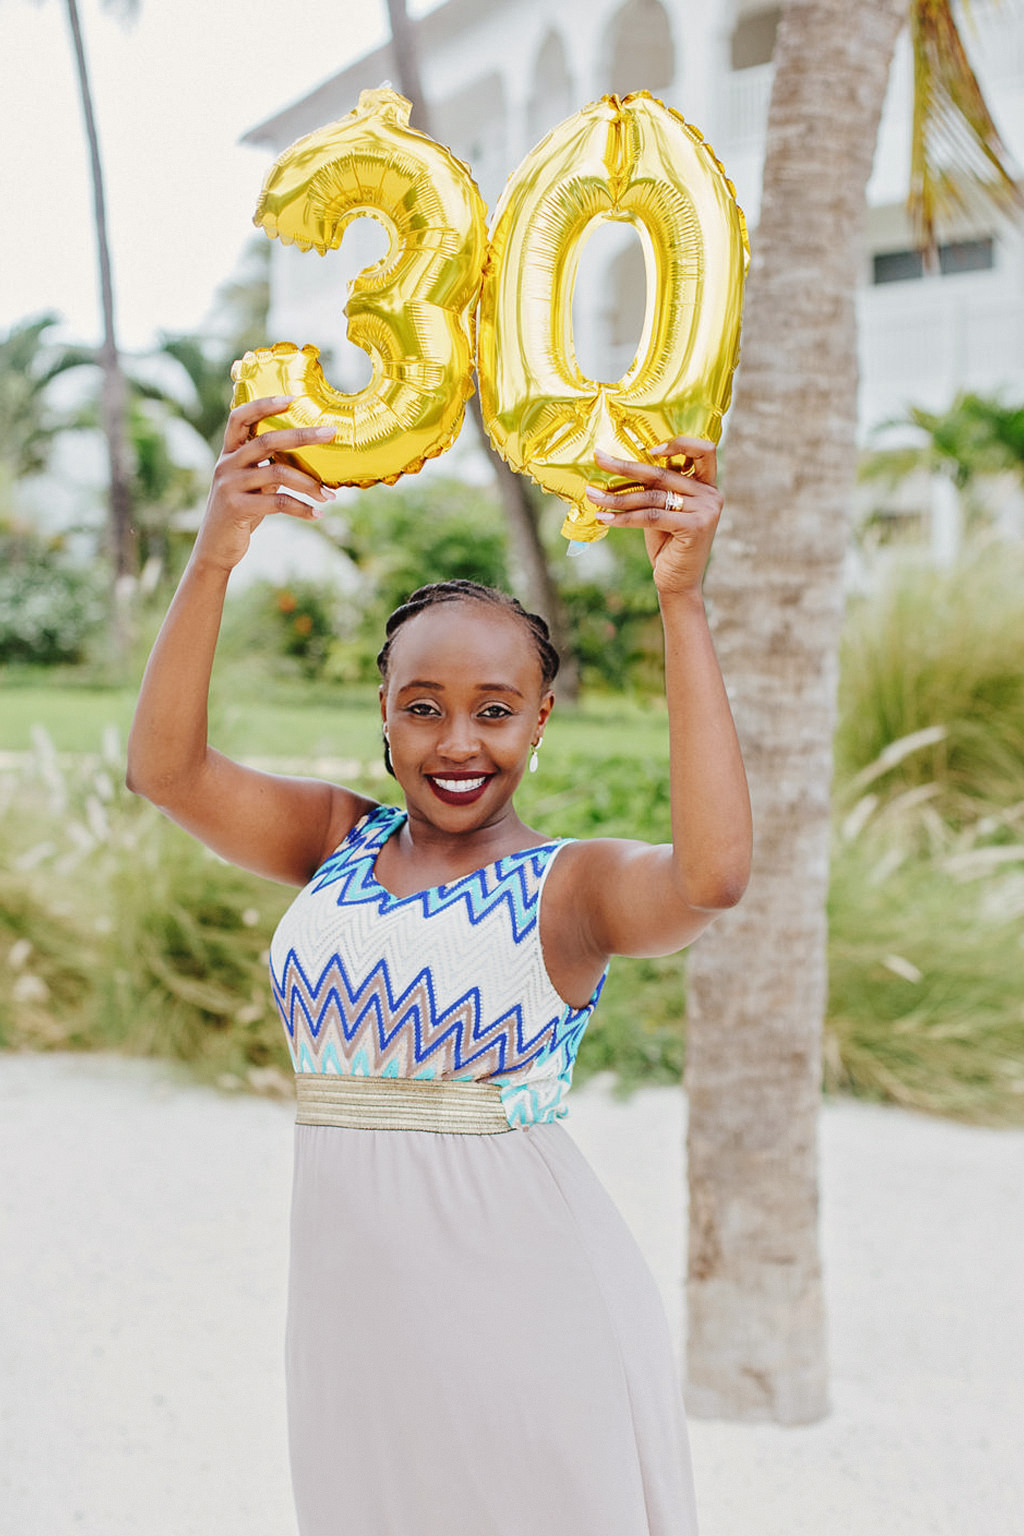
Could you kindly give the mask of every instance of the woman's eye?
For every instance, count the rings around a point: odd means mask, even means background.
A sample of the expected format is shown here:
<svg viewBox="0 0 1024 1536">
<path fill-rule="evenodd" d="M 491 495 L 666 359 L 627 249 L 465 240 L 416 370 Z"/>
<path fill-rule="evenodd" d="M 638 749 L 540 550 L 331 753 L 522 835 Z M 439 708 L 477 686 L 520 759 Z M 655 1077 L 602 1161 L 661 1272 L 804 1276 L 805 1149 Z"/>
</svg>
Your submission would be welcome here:
<svg viewBox="0 0 1024 1536">
<path fill-rule="evenodd" d="M 439 712 L 435 705 L 424 702 L 422 703 L 414 703 L 407 706 L 408 712 L 414 715 L 424 717 L 436 716 Z"/>
<path fill-rule="evenodd" d="M 484 707 L 480 712 L 482 718 L 489 719 L 503 719 L 509 717 L 512 712 L 508 707 L 500 704 L 493 704 Z"/>
</svg>

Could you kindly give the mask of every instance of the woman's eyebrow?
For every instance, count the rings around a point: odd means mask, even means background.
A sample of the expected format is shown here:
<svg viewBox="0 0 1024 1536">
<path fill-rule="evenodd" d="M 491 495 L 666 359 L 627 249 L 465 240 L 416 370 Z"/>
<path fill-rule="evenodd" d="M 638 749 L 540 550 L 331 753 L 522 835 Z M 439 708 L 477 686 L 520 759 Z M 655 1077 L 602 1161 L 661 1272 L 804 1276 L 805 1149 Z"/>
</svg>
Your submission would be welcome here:
<svg viewBox="0 0 1024 1536">
<path fill-rule="evenodd" d="M 519 698 L 525 697 L 515 686 L 508 683 L 496 682 L 486 682 L 477 685 L 478 692 L 503 692 L 513 694 Z"/>
<path fill-rule="evenodd" d="M 475 685 L 477 692 L 502 692 L 512 694 L 521 699 L 525 697 L 519 689 L 507 682 L 485 682 Z M 413 680 L 402 686 L 396 691 L 400 694 L 410 690 L 431 690 L 437 692 L 445 692 L 445 684 L 436 681 L 424 680 Z"/>
</svg>

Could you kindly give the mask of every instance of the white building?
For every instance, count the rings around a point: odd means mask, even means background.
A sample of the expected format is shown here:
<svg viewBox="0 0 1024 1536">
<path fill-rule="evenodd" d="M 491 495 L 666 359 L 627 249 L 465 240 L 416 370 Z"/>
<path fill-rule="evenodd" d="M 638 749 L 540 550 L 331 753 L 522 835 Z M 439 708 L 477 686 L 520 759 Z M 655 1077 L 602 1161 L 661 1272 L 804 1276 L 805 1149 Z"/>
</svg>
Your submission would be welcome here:
<svg viewBox="0 0 1024 1536">
<path fill-rule="evenodd" d="M 433 135 L 468 162 L 492 210 L 508 174 L 550 127 L 599 95 L 648 88 L 699 127 L 724 163 L 755 232 L 778 8 L 758 0 L 549 0 L 447 0 L 414 24 Z M 904 206 L 909 177 L 911 78 L 909 39 L 904 35 L 896 52 L 871 181 L 860 296 L 861 380 L 860 416 L 863 435 L 914 405 L 940 411 L 963 389 L 1024 396 L 1024 235 L 994 221 L 944 233 L 938 271 L 926 272 L 914 250 Z M 640 242 L 625 226 L 605 226 L 584 255 L 574 310 L 577 347 L 584 370 L 596 378 L 617 379 L 632 360 L 645 306 L 645 278 Z M 336 355 L 331 380 L 351 389 L 368 376 L 346 351 L 342 310 L 348 278 L 385 247 L 354 238 L 369 221 L 359 221 L 341 251 L 321 260 L 274 243 L 272 335 L 282 340 L 314 341 Z M 998 126 L 1019 161 L 1024 162 L 1024 0 L 973 0 L 963 33 Z M 296 138 L 351 110 L 361 90 L 397 78 L 389 44 L 333 75 L 305 98 L 251 130 L 246 140 L 277 154 Z"/>
</svg>

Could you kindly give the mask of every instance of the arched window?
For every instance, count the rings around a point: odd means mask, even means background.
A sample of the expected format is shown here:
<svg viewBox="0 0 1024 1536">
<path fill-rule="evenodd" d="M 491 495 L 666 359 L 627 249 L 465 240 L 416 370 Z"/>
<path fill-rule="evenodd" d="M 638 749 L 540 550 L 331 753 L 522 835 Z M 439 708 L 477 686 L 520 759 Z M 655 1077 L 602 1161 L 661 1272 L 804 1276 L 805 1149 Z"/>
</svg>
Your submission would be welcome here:
<svg viewBox="0 0 1024 1536">
<path fill-rule="evenodd" d="M 573 88 L 565 46 L 560 35 L 552 30 L 547 33 L 538 52 L 533 72 L 533 82 L 527 105 L 527 132 L 531 147 L 549 131 L 574 111 Z"/>
<path fill-rule="evenodd" d="M 449 146 L 456 155 L 467 163 L 484 199 L 492 205 L 500 193 L 508 172 L 506 98 L 503 78 L 496 70 L 465 82 L 457 91 L 432 105 L 432 132 L 439 142 Z"/>
<path fill-rule="evenodd" d="M 771 63 L 781 10 L 776 6 L 749 11 L 738 19 L 731 37 L 731 66 L 733 70 L 742 70 Z"/>
<path fill-rule="evenodd" d="M 603 49 L 605 89 L 619 96 L 644 88 L 656 93 L 671 86 L 677 74 L 675 49 L 668 12 L 658 0 L 627 0 L 610 21 Z"/>
</svg>

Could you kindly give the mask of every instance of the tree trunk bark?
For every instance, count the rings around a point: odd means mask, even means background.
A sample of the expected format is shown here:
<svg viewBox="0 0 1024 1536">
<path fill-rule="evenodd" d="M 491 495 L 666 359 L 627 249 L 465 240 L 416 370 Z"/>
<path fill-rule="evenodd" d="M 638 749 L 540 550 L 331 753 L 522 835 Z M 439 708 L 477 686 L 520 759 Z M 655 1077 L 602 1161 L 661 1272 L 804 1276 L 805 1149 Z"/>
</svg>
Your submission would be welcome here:
<svg viewBox="0 0 1024 1536">
<path fill-rule="evenodd" d="M 557 694 L 561 702 L 574 706 L 579 700 L 580 681 L 578 662 L 574 652 L 566 611 L 551 571 L 541 538 L 537 515 L 525 479 L 514 470 L 490 444 L 483 424 L 478 395 L 474 395 L 467 404 L 483 445 L 490 456 L 508 528 L 515 563 L 518 567 L 527 607 L 540 614 L 548 624 L 552 640 L 561 658 L 557 682 Z"/>
<path fill-rule="evenodd" d="M 825 1323 L 818 1241 L 817 1124 L 820 1093 L 820 1034 L 826 998 L 826 930 L 831 762 L 849 496 L 856 468 L 857 355 L 854 300 L 869 176 L 893 51 L 907 0 L 789 0 L 779 26 L 767 137 L 762 209 L 748 288 L 740 370 L 726 450 L 727 520 L 717 542 L 708 582 L 717 639 L 751 778 L 756 838 L 753 876 L 743 904 L 721 918 L 695 948 L 689 971 L 687 1082 L 689 1101 L 688 1407 L 698 1416 L 809 1422 L 828 1411 Z"/>
<path fill-rule="evenodd" d="M 568 618 L 543 547 L 538 522 L 526 481 L 501 458 L 491 445 L 482 421 L 478 395 L 472 396 L 468 408 L 491 461 L 508 526 L 516 564 L 519 568 L 526 605 L 545 618 L 562 660 L 557 685 L 560 700 L 571 705 L 579 700 L 579 668 L 573 652 Z M 387 0 L 394 63 L 400 90 L 412 102 L 412 125 L 425 133 L 430 133 L 430 115 L 421 82 L 416 47 L 404 0 Z"/>
<path fill-rule="evenodd" d="M 116 339 L 111 262 L 107 230 L 104 183 L 99 142 L 77 0 L 65 0 L 72 37 L 91 167 L 104 338 L 98 355 L 103 375 L 102 406 L 104 430 L 108 447 L 109 477 L 108 544 L 115 589 L 115 628 L 123 616 L 126 587 L 137 570 L 137 543 L 132 518 L 131 492 L 127 447 L 127 390 Z"/>
</svg>

